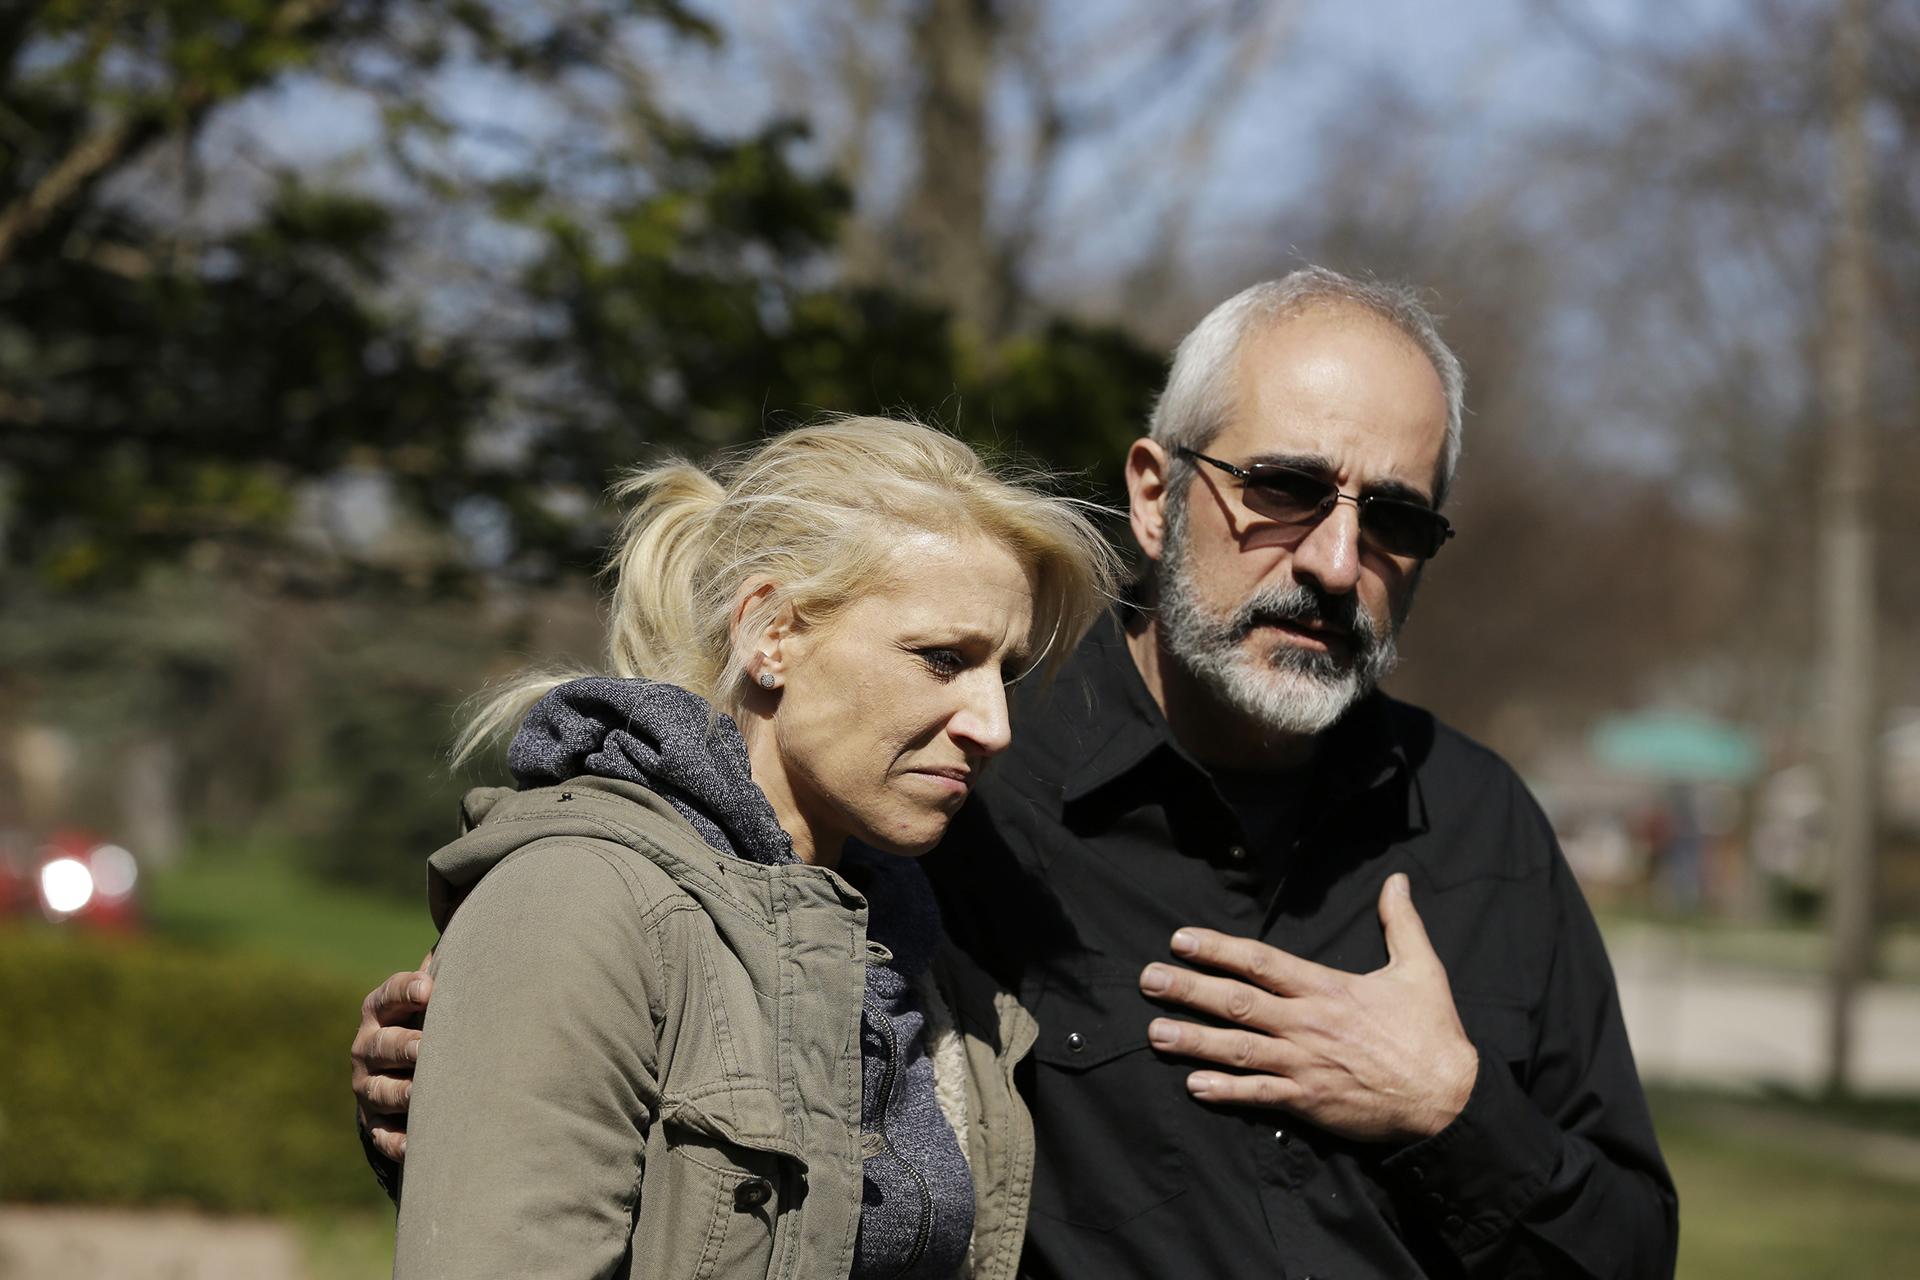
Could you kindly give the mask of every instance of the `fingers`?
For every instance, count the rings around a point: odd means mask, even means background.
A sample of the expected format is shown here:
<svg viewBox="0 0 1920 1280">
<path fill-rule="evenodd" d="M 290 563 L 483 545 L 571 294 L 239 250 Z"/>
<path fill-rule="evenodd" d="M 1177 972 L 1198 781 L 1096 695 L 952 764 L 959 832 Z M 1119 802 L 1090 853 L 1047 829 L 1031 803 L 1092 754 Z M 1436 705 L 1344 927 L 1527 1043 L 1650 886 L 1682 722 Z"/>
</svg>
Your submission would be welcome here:
<svg viewBox="0 0 1920 1280">
<path fill-rule="evenodd" d="M 378 1124 L 366 1124 L 365 1128 L 371 1142 L 380 1153 L 387 1158 L 396 1162 L 404 1162 L 406 1151 L 406 1134 L 404 1128 L 393 1128 Z"/>
<path fill-rule="evenodd" d="M 1208 1103 L 1270 1107 L 1296 1108 L 1306 1098 L 1306 1091 L 1296 1080 L 1283 1076 L 1258 1074 L 1250 1075 L 1233 1075 L 1217 1072 L 1200 1071 L 1188 1076 L 1187 1089 L 1194 1098 Z"/>
<path fill-rule="evenodd" d="M 370 1075 L 355 1091 L 362 1103 L 362 1113 L 367 1116 L 404 1116 L 410 1104 L 411 1078 L 388 1075 Z"/>
<path fill-rule="evenodd" d="M 1385 880 L 1379 899 L 1378 908 L 1383 927 L 1390 964 L 1437 962 L 1437 957 L 1423 923 L 1412 901 L 1409 877 L 1404 873 L 1396 873 Z"/>
<path fill-rule="evenodd" d="M 1174 933 L 1170 946 L 1175 954 L 1212 969 L 1224 970 L 1245 978 L 1268 991 L 1283 995 L 1298 995 L 1324 989 L 1335 975 L 1330 970 L 1253 939 L 1233 936 L 1202 928 L 1186 927 Z"/>
<path fill-rule="evenodd" d="M 1279 1030 L 1282 1000 L 1258 988 L 1234 979 L 1218 977 L 1168 965 L 1151 964 L 1143 972 L 1139 983 L 1141 991 L 1154 999 L 1184 1005 L 1192 1009 L 1263 1031 Z"/>
<path fill-rule="evenodd" d="M 363 1019 L 369 1019 L 383 1026 L 392 1026 L 423 1011 L 429 1002 L 433 981 L 430 975 L 422 970 L 395 973 L 368 994 L 363 1003 Z"/>
<path fill-rule="evenodd" d="M 1298 1049 L 1283 1038 L 1238 1028 L 1213 1028 L 1159 1017 L 1148 1024 L 1149 1039 L 1154 1048 L 1163 1052 L 1202 1059 L 1238 1070 L 1290 1075 L 1302 1057 Z"/>
<path fill-rule="evenodd" d="M 356 1062 L 369 1072 L 411 1071 L 417 1060 L 422 1032 L 412 1028 L 388 1026 L 379 1028 L 371 1034 L 357 1039 L 353 1055 Z"/>
</svg>

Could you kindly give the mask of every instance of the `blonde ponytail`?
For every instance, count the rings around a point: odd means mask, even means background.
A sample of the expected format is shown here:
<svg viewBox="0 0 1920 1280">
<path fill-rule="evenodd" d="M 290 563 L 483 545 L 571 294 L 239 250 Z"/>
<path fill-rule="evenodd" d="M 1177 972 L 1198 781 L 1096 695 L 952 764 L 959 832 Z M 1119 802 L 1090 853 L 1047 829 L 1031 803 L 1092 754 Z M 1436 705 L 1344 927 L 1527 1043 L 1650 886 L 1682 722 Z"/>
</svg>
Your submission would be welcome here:
<svg viewBox="0 0 1920 1280">
<path fill-rule="evenodd" d="M 627 507 L 606 572 L 613 578 L 606 669 L 615 676 L 673 682 L 705 697 L 719 711 L 737 711 L 745 686 L 745 655 L 733 642 L 734 608 L 743 585 L 757 579 L 772 585 L 743 622 L 749 631 L 784 607 L 807 624 L 824 624 L 849 602 L 886 585 L 896 543 L 917 532 L 977 533 L 1001 542 L 1035 573 L 1032 648 L 1048 672 L 1057 667 L 1110 598 L 1118 577 L 1118 560 L 1089 517 L 1098 507 L 1044 492 L 1040 475 L 996 470 L 960 441 L 912 421 L 842 416 L 798 428 L 721 457 L 710 469 L 679 460 L 633 471 L 614 486 L 612 496 Z M 530 672 L 481 697 L 454 744 L 456 764 L 517 725 L 535 701 L 579 672 Z"/>
</svg>

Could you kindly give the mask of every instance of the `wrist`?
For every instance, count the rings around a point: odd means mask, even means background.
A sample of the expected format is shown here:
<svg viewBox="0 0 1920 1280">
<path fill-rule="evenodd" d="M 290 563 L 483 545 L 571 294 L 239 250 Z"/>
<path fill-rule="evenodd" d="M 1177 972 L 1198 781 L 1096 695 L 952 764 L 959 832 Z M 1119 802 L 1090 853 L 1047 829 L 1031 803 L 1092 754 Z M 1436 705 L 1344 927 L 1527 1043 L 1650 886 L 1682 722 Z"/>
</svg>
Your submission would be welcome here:
<svg viewBox="0 0 1920 1280">
<path fill-rule="evenodd" d="M 1452 1125 L 1464 1111 L 1477 1083 L 1480 1066 L 1479 1053 L 1470 1041 L 1463 1041 L 1459 1050 L 1443 1059 L 1445 1065 L 1436 1074 L 1435 1088 L 1413 1128 L 1412 1137 L 1417 1140 L 1436 1136 Z"/>
</svg>

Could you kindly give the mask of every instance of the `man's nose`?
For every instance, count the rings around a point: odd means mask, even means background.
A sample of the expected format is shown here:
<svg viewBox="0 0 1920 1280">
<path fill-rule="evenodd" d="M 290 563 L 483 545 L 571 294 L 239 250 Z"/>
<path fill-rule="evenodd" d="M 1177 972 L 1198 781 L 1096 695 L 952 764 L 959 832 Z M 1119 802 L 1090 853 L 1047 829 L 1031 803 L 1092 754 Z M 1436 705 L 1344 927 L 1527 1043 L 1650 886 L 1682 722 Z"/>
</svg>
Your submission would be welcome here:
<svg viewBox="0 0 1920 1280">
<path fill-rule="evenodd" d="M 972 683 L 966 698 L 949 723 L 949 731 L 970 755 L 987 758 L 1003 752 L 1011 743 L 1011 726 L 1005 686 L 982 671 L 980 679 Z"/>
<path fill-rule="evenodd" d="M 1359 574 L 1359 513 L 1356 503 L 1339 500 L 1328 513 L 1308 530 L 1294 549 L 1291 558 L 1291 569 L 1296 580 L 1305 579 L 1329 595 L 1346 595 L 1356 590 Z"/>
</svg>

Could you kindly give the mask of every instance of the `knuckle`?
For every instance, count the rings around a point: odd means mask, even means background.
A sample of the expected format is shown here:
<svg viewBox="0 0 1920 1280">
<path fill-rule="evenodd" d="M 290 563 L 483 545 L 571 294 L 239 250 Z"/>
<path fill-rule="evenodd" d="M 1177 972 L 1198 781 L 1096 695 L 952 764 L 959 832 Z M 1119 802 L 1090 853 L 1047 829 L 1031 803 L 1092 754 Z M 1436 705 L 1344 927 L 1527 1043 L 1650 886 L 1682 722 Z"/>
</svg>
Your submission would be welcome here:
<svg viewBox="0 0 1920 1280">
<path fill-rule="evenodd" d="M 1248 1031 L 1234 1034 L 1230 1048 L 1230 1054 L 1235 1064 L 1242 1067 L 1252 1067 L 1260 1057 L 1260 1039 Z"/>
<path fill-rule="evenodd" d="M 1224 1008 L 1228 1016 L 1236 1021 L 1245 1021 L 1252 1017 L 1256 1008 L 1255 996 L 1251 989 L 1238 985 L 1228 988 L 1224 1002 Z"/>
<path fill-rule="evenodd" d="M 1271 952 L 1265 946 L 1252 949 L 1248 954 L 1243 967 L 1248 975 L 1265 983 L 1270 982 L 1276 973 Z"/>
</svg>

